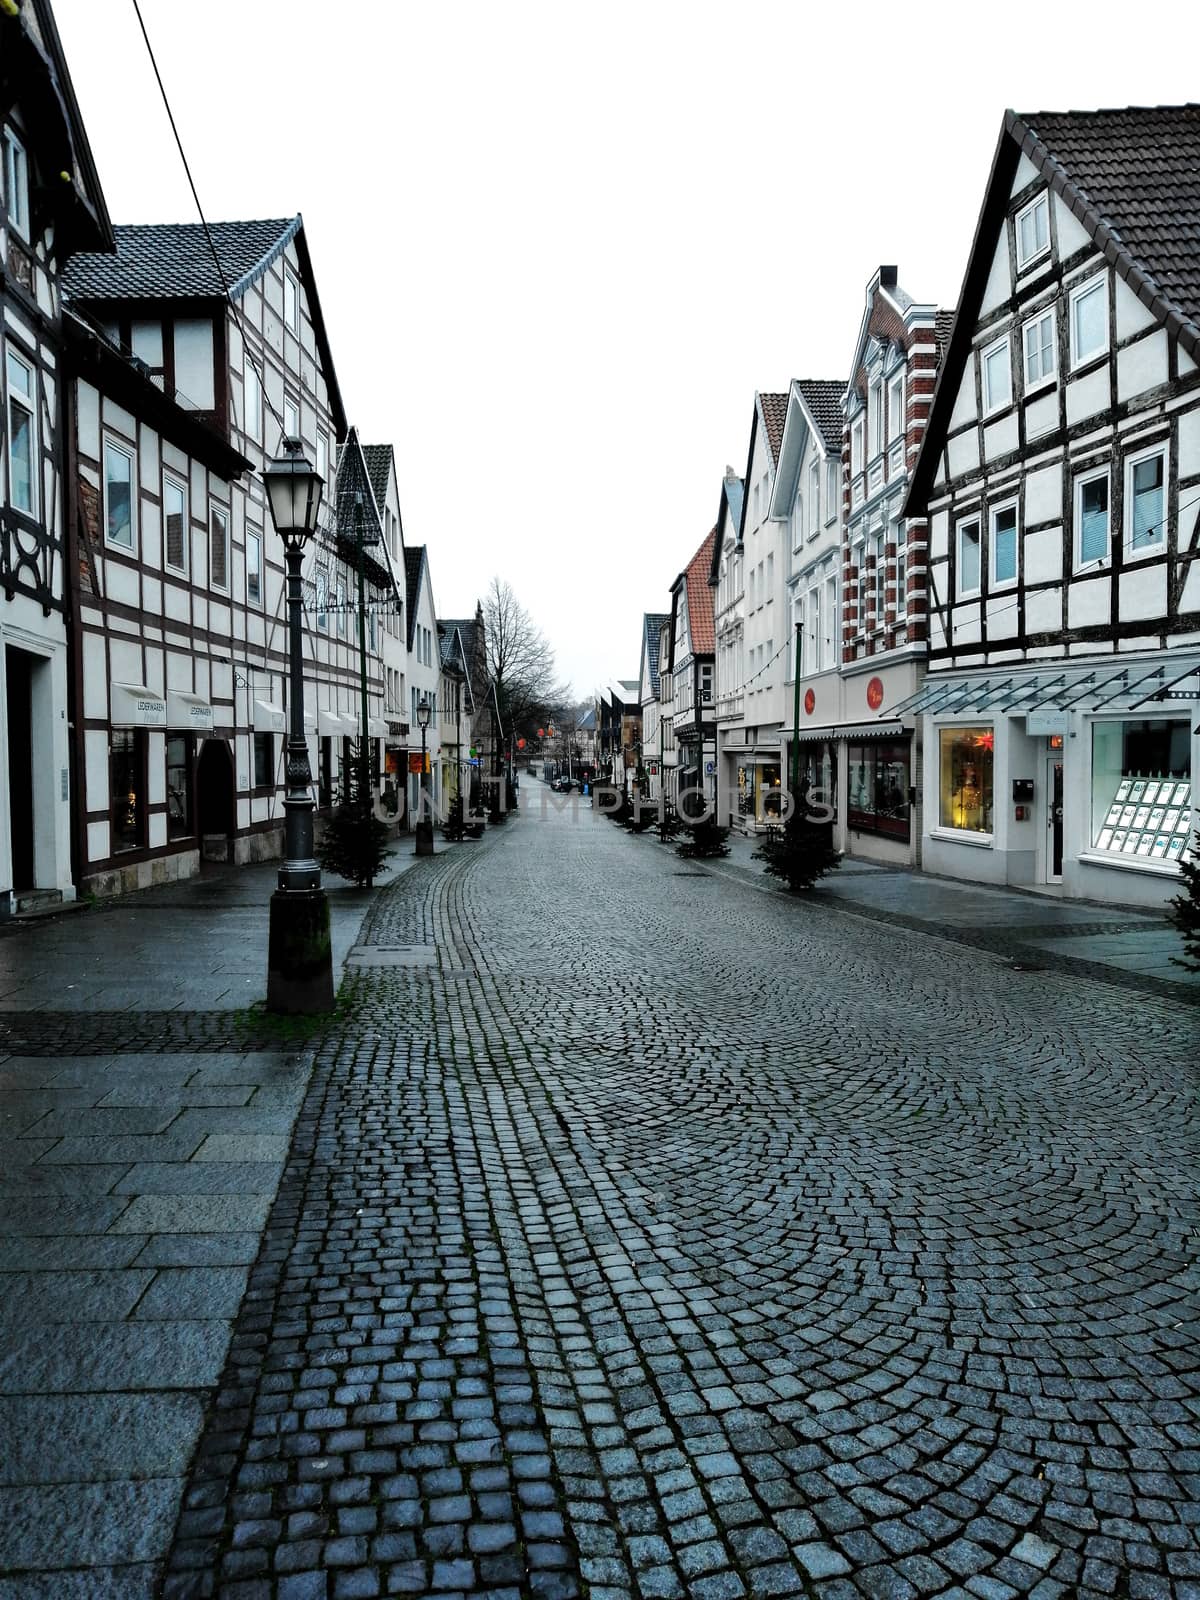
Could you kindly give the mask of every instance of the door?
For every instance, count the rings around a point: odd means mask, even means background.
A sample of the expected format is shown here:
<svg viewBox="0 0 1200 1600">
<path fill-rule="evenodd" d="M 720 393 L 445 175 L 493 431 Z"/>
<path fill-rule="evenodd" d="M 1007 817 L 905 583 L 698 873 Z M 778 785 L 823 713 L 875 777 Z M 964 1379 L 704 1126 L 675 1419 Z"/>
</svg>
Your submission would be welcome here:
<svg viewBox="0 0 1200 1600">
<path fill-rule="evenodd" d="M 31 703 L 31 669 L 34 659 L 26 652 L 9 646 L 6 652 L 5 666 L 7 708 L 9 805 L 12 872 L 12 889 L 18 892 L 35 888 L 35 835 Z"/>
<path fill-rule="evenodd" d="M 227 741 L 219 737 L 208 737 L 202 744 L 196 770 L 197 830 L 202 837 L 202 857 L 211 860 L 229 860 L 228 838 L 235 831 L 236 803 L 235 775 L 231 753 Z"/>
<path fill-rule="evenodd" d="M 1047 756 L 1045 767 L 1045 778 L 1043 792 L 1045 796 L 1045 865 L 1044 880 L 1048 883 L 1060 883 L 1062 879 L 1063 847 L 1063 765 L 1061 751 Z"/>
</svg>

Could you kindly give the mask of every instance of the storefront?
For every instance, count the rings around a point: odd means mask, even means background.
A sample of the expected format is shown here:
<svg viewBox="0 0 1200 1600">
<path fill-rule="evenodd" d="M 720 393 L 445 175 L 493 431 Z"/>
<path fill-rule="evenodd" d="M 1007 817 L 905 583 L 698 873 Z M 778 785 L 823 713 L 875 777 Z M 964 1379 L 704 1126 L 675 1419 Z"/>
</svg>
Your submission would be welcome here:
<svg viewBox="0 0 1200 1600">
<path fill-rule="evenodd" d="M 1179 867 L 1194 846 L 1193 784 L 1200 717 L 1200 659 L 1168 653 L 1127 662 L 1064 666 L 928 678 L 916 707 L 926 723 L 923 789 L 927 798 L 924 860 L 931 870 L 966 879 L 1034 888 L 1068 897 L 1160 906 L 1178 890 Z"/>
<path fill-rule="evenodd" d="M 781 752 L 778 747 L 759 747 L 727 752 L 730 770 L 731 806 L 730 825 L 751 834 L 777 823 L 780 817 L 784 784 L 784 772 Z"/>
</svg>

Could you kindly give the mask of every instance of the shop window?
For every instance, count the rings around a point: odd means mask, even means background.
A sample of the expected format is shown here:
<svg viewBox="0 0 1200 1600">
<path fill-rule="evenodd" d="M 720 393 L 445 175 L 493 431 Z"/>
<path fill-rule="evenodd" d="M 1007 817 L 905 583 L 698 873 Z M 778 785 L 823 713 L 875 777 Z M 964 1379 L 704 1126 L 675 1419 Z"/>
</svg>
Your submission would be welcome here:
<svg viewBox="0 0 1200 1600">
<path fill-rule="evenodd" d="M 194 832 L 192 797 L 192 736 L 187 734 L 167 734 L 165 745 L 168 840 L 175 840 L 191 836 Z"/>
<path fill-rule="evenodd" d="M 1192 812 L 1189 722 L 1182 719 L 1141 719 L 1094 723 L 1092 730 L 1092 845 L 1097 850 L 1170 863 L 1188 860 Z"/>
<path fill-rule="evenodd" d="M 142 734 L 137 730 L 113 729 L 111 736 L 109 763 L 112 840 L 111 845 L 113 855 L 142 848 L 145 835 L 145 796 Z"/>
<path fill-rule="evenodd" d="M 990 835 L 993 827 L 993 769 L 994 731 L 992 727 L 939 729 L 940 753 L 940 823 L 942 827 Z"/>
<path fill-rule="evenodd" d="M 799 780 L 802 787 L 806 782 L 808 786 L 806 797 L 812 806 L 825 806 L 833 814 L 836 810 L 836 796 L 837 782 L 836 753 L 830 741 L 823 740 L 814 742 L 802 742 L 799 749 Z"/>
<path fill-rule="evenodd" d="M 848 786 L 847 821 L 851 830 L 881 834 L 907 841 L 910 836 L 910 816 L 909 791 L 911 780 L 910 741 L 871 740 L 848 744 L 846 753 Z"/>
<path fill-rule="evenodd" d="M 328 808 L 332 803 L 333 788 L 332 777 L 332 738 L 327 736 L 321 738 L 319 742 L 318 777 L 318 805 L 322 808 Z"/>
<path fill-rule="evenodd" d="M 275 768 L 274 747 L 274 736 L 269 733 L 254 733 L 254 788 L 267 788 L 274 787 Z"/>
</svg>

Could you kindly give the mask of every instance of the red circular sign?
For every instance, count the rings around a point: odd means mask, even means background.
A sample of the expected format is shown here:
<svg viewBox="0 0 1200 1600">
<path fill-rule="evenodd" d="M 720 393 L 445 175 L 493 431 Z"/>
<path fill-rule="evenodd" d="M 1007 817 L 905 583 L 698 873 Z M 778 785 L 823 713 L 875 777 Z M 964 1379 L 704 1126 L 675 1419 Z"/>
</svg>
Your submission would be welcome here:
<svg viewBox="0 0 1200 1600">
<path fill-rule="evenodd" d="M 526 746 L 526 741 L 523 737 L 518 739 L 517 744 L 518 749 L 524 750 Z"/>
<path fill-rule="evenodd" d="M 869 681 L 866 691 L 867 705 L 873 710 L 877 710 L 882 705 L 884 697 L 884 687 L 881 679 L 876 676 Z"/>
<path fill-rule="evenodd" d="M 815 708 L 816 700 L 814 689 L 810 688 L 806 692 L 804 698 L 804 707 L 806 714 L 812 715 Z"/>
</svg>

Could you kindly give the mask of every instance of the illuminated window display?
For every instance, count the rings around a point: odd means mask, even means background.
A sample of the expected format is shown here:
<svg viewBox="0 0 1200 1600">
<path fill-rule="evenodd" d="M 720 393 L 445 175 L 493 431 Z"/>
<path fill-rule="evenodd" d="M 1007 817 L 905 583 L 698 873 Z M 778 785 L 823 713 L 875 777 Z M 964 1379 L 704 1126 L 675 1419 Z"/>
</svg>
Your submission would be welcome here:
<svg viewBox="0 0 1200 1600">
<path fill-rule="evenodd" d="M 1188 722 L 1181 719 L 1142 719 L 1094 723 L 1092 731 L 1092 847 L 1099 851 L 1171 864 L 1190 858 L 1189 842 L 1193 826 Z"/>
<path fill-rule="evenodd" d="M 993 784 L 994 728 L 989 727 L 943 728 L 939 732 L 940 776 L 940 823 L 942 827 L 990 835 L 993 830 Z"/>
<path fill-rule="evenodd" d="M 910 745 L 908 741 L 872 740 L 847 745 L 848 803 L 847 821 L 850 829 L 883 834 L 908 841 L 910 833 L 909 787 L 911 782 L 910 765 Z"/>
</svg>

